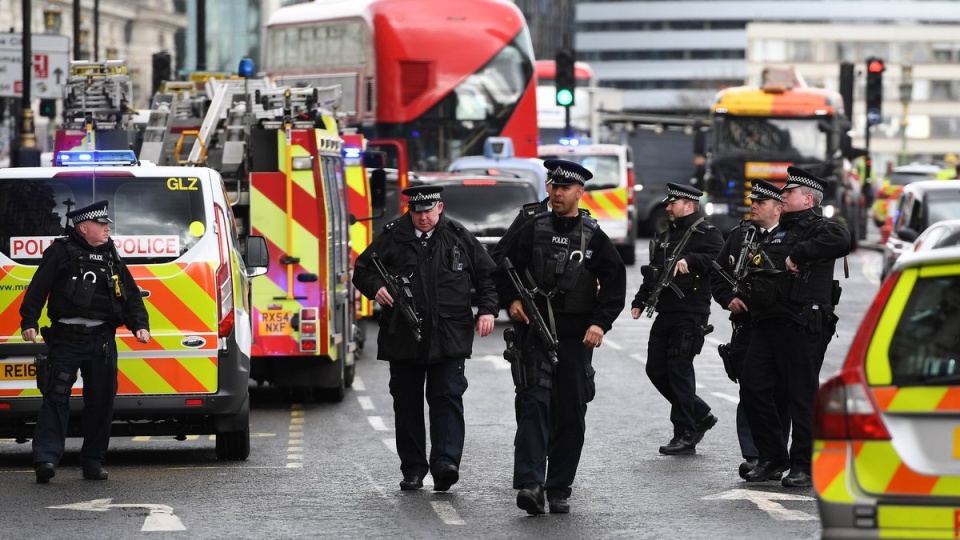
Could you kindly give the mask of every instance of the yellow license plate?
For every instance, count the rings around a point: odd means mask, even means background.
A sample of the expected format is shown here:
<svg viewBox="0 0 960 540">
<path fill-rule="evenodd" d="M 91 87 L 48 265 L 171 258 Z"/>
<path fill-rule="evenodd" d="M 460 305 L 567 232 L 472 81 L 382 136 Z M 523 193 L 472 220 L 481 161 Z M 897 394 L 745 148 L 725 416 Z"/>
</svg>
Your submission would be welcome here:
<svg viewBox="0 0 960 540">
<path fill-rule="evenodd" d="M 27 363 L 4 363 L 0 364 L 0 380 L 32 380 L 36 378 L 36 373 L 34 364 L 31 362 Z"/>
<path fill-rule="evenodd" d="M 260 312 L 259 329 L 259 335 L 266 336 L 292 335 L 292 328 L 290 323 L 292 316 L 292 311 L 274 310 Z"/>
</svg>

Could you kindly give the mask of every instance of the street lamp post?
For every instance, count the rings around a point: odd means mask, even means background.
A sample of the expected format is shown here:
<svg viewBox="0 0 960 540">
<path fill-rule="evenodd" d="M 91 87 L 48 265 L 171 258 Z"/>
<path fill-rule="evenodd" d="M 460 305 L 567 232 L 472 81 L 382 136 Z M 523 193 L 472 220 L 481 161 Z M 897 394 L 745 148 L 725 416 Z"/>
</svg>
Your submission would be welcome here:
<svg viewBox="0 0 960 540">
<path fill-rule="evenodd" d="M 907 152 L 907 140 L 908 112 L 909 104 L 912 99 L 913 82 L 912 75 L 912 66 L 908 65 L 903 65 L 899 87 L 899 95 L 903 110 L 900 125 L 901 149 L 900 147 L 899 164 L 902 165 L 907 164 L 909 160 Z"/>
</svg>

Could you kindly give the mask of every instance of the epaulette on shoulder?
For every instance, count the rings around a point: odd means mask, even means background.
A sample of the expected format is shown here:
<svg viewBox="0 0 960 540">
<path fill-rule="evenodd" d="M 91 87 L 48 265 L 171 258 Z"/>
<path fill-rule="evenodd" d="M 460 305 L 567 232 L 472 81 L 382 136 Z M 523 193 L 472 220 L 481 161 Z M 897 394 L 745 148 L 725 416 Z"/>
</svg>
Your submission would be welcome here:
<svg viewBox="0 0 960 540">
<path fill-rule="evenodd" d="M 599 226 L 598 222 L 588 214 L 585 215 L 581 213 L 581 220 L 584 225 L 588 228 L 593 229 L 591 230 L 596 230 Z"/>
<path fill-rule="evenodd" d="M 591 217 L 592 215 L 589 209 L 583 208 L 579 208 L 579 212 L 581 216 L 584 216 Z"/>
<path fill-rule="evenodd" d="M 529 203 L 522 206 L 521 213 L 524 218 L 529 219 L 537 214 L 540 206 L 540 202 L 535 202 L 533 203 Z"/>
<path fill-rule="evenodd" d="M 462 233 L 467 228 L 459 222 L 455 220 L 448 217 L 446 220 L 449 224 L 449 226 L 453 228 L 457 233 Z"/>
<path fill-rule="evenodd" d="M 385 224 L 383 227 L 383 231 L 389 231 L 395 228 L 400 222 L 403 217 L 403 216 L 400 217 L 390 222 Z"/>
</svg>

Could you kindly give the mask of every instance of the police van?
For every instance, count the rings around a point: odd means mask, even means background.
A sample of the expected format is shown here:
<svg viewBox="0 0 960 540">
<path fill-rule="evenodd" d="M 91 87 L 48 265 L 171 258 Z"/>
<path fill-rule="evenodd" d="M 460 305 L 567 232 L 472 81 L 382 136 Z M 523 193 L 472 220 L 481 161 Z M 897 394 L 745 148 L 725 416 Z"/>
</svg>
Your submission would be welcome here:
<svg viewBox="0 0 960 540">
<path fill-rule="evenodd" d="M 631 265 L 635 263 L 635 222 L 634 189 L 635 181 L 632 149 L 628 146 L 615 144 L 580 144 L 575 140 L 567 140 L 565 144 L 555 144 L 541 145 L 538 150 L 539 157 L 545 160 L 559 158 L 577 163 L 589 170 L 594 175 L 584 188 L 585 192 L 580 202 L 580 208 L 589 210 L 592 216 L 615 245 L 625 264 Z"/>
<path fill-rule="evenodd" d="M 247 459 L 250 449 L 248 382 L 252 333 L 249 299 L 250 279 L 268 271 L 267 244 L 261 236 L 249 236 L 241 247 L 232 211 L 219 173 L 210 168 L 141 166 L 131 151 L 98 151 L 58 152 L 56 167 L 0 169 L 0 438 L 30 439 L 41 403 L 33 365 L 34 355 L 46 352 L 46 344 L 24 342 L 20 336 L 20 304 L 45 248 L 63 233 L 66 212 L 104 199 L 108 200 L 113 241 L 139 287 L 150 319 L 151 340 L 143 345 L 124 326 L 117 330 L 118 385 L 112 434 L 116 436 L 216 434 L 216 456 L 222 460 Z M 71 399 L 71 416 L 78 416 L 83 404 L 80 399 Z M 80 421 L 71 421 L 69 436 L 79 436 Z M 83 381 L 81 377 L 73 389 L 73 396 L 82 396 Z M 39 326 L 50 326 L 45 308 Z"/>
</svg>

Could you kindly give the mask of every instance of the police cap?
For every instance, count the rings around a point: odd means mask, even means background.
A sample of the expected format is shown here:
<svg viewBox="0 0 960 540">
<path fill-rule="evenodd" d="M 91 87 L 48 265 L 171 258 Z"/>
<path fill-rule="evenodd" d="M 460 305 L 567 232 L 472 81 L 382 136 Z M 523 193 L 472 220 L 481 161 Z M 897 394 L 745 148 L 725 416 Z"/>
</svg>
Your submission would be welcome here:
<svg viewBox="0 0 960 540">
<path fill-rule="evenodd" d="M 108 200 L 101 200 L 87 206 L 69 212 L 65 215 L 74 222 L 74 226 L 85 221 L 95 221 L 99 223 L 113 223 L 108 214 Z"/>
<path fill-rule="evenodd" d="M 692 186 L 673 183 L 667 183 L 668 194 L 660 203 L 667 203 L 675 201 L 679 199 L 688 199 L 694 201 L 699 201 L 704 192 Z"/>
<path fill-rule="evenodd" d="M 440 192 L 444 190 L 443 186 L 425 185 L 421 185 L 406 188 L 401 192 L 408 197 L 408 207 L 410 211 L 419 212 L 427 211 L 435 207 L 441 200 Z"/>
<path fill-rule="evenodd" d="M 585 182 L 591 179 L 593 175 L 588 169 L 577 163 L 566 160 L 558 159 L 549 159 L 544 162 L 544 166 L 549 172 L 547 176 L 547 184 L 564 185 L 578 184 L 584 186 Z"/>
<path fill-rule="evenodd" d="M 790 165 L 787 170 L 788 174 L 785 186 L 782 191 L 784 191 L 800 187 L 808 187 L 823 192 L 827 186 L 827 181 L 820 178 L 807 171 Z"/>
<path fill-rule="evenodd" d="M 781 189 L 775 185 L 764 180 L 757 180 L 752 182 L 752 189 L 748 198 L 758 201 L 769 200 L 774 200 L 782 203 L 783 202 Z"/>
</svg>

